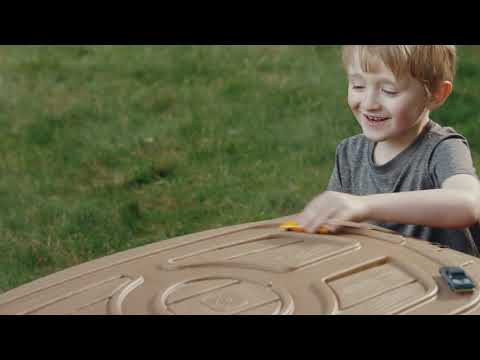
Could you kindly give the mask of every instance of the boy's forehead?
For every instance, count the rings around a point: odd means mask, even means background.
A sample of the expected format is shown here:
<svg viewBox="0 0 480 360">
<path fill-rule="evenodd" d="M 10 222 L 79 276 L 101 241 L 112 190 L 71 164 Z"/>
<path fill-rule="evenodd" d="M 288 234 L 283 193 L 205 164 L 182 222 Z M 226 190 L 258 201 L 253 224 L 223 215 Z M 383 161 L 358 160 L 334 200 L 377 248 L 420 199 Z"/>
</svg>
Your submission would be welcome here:
<svg viewBox="0 0 480 360">
<path fill-rule="evenodd" d="M 349 78 L 361 78 L 374 77 L 378 80 L 387 82 L 396 83 L 404 82 L 406 79 L 405 77 L 397 78 L 393 72 L 379 59 L 377 60 L 379 61 L 369 62 L 368 72 L 364 71 L 361 65 L 359 60 L 353 60 L 347 69 L 347 74 Z"/>
<path fill-rule="evenodd" d="M 395 82 L 396 78 L 394 74 L 384 63 L 381 59 L 377 58 L 373 58 L 368 60 L 368 72 L 365 72 L 358 56 L 355 56 L 350 63 L 347 71 L 349 76 L 363 76 L 366 74 L 374 74 L 390 80 Z"/>
<path fill-rule="evenodd" d="M 350 71 L 347 74 L 350 79 L 374 78 L 380 81 L 387 82 L 396 83 L 401 82 L 392 74 L 391 74 L 375 71 L 365 72 L 361 70 L 359 71 L 352 71 L 354 70 Z"/>
<path fill-rule="evenodd" d="M 386 71 L 391 73 L 391 71 L 379 54 L 361 52 L 358 47 L 351 53 L 350 60 L 350 66 L 361 69 L 363 64 L 364 65 L 368 64 L 368 68 L 373 72 L 378 71 Z"/>
</svg>

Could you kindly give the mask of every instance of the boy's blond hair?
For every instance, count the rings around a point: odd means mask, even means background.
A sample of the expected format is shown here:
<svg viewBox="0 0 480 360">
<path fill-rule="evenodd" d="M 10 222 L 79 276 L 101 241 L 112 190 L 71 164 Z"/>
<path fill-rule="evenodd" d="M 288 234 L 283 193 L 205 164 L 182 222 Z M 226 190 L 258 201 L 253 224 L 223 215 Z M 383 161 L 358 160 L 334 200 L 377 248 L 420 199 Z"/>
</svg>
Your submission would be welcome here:
<svg viewBox="0 0 480 360">
<path fill-rule="evenodd" d="M 363 71 L 369 72 L 379 59 L 390 69 L 397 78 L 408 73 L 414 78 L 424 84 L 426 91 L 429 96 L 434 92 L 441 81 L 449 81 L 453 83 L 456 73 L 456 62 L 457 60 L 456 49 L 454 45 L 349 45 L 343 46 L 342 53 L 343 67 L 347 70 L 352 61 L 352 59 L 357 53 Z"/>
</svg>

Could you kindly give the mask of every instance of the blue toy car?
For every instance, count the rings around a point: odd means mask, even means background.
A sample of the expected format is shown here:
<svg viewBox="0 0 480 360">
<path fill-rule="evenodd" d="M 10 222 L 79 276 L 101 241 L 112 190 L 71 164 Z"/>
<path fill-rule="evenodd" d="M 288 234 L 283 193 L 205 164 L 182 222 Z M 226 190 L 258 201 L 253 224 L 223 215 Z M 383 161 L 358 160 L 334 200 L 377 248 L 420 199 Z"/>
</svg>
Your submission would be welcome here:
<svg viewBox="0 0 480 360">
<path fill-rule="evenodd" d="M 446 266 L 448 267 L 443 267 L 439 269 L 440 274 L 446 281 L 450 289 L 455 292 L 471 292 L 475 289 L 475 285 L 472 280 L 465 272 L 463 268 L 459 267 L 452 267 Z"/>
</svg>

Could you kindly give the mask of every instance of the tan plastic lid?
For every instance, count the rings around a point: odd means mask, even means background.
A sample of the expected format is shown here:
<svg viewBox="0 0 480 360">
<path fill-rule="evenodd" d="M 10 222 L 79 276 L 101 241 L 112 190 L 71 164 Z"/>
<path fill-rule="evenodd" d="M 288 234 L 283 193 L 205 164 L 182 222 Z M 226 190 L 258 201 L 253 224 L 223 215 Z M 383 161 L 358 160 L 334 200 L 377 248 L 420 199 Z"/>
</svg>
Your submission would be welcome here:
<svg viewBox="0 0 480 360">
<path fill-rule="evenodd" d="M 290 218 L 272 220 L 233 226 L 166 240 L 102 258 L 61 271 L 4 293 L 0 295 L 0 314 L 238 314 L 480 314 L 480 295 L 477 289 L 470 293 L 458 294 L 451 291 L 438 273 L 441 266 L 461 266 L 477 285 L 480 279 L 480 259 L 451 250 L 437 247 L 427 242 L 404 237 L 371 225 L 348 223 L 343 232 L 336 235 L 288 232 L 278 227 Z"/>
</svg>

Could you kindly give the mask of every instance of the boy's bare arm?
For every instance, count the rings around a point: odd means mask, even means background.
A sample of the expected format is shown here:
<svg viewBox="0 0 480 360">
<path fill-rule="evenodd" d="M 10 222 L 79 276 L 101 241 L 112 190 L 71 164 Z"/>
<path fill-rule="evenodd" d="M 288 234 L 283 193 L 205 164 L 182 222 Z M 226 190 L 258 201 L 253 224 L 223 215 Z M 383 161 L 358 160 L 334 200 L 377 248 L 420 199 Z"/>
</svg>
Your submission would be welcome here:
<svg viewBox="0 0 480 360">
<path fill-rule="evenodd" d="M 455 175 L 445 181 L 441 189 L 361 196 L 352 195 L 334 192 L 327 192 L 323 193 L 310 202 L 296 220 L 307 232 L 314 232 L 319 226 L 327 224 L 331 231 L 338 231 L 338 226 L 334 224 L 335 220 L 360 221 L 375 220 L 388 223 L 413 224 L 444 228 L 464 228 L 472 225 L 480 220 L 480 182 L 471 175 Z"/>
<path fill-rule="evenodd" d="M 478 180 L 469 175 L 456 175 L 446 180 L 440 189 L 408 192 L 402 193 L 373 195 L 365 197 L 369 211 L 368 216 L 376 220 L 388 222 L 423 225 L 434 227 L 451 228 L 463 228 L 471 225 L 478 221 L 480 201 Z"/>
</svg>

